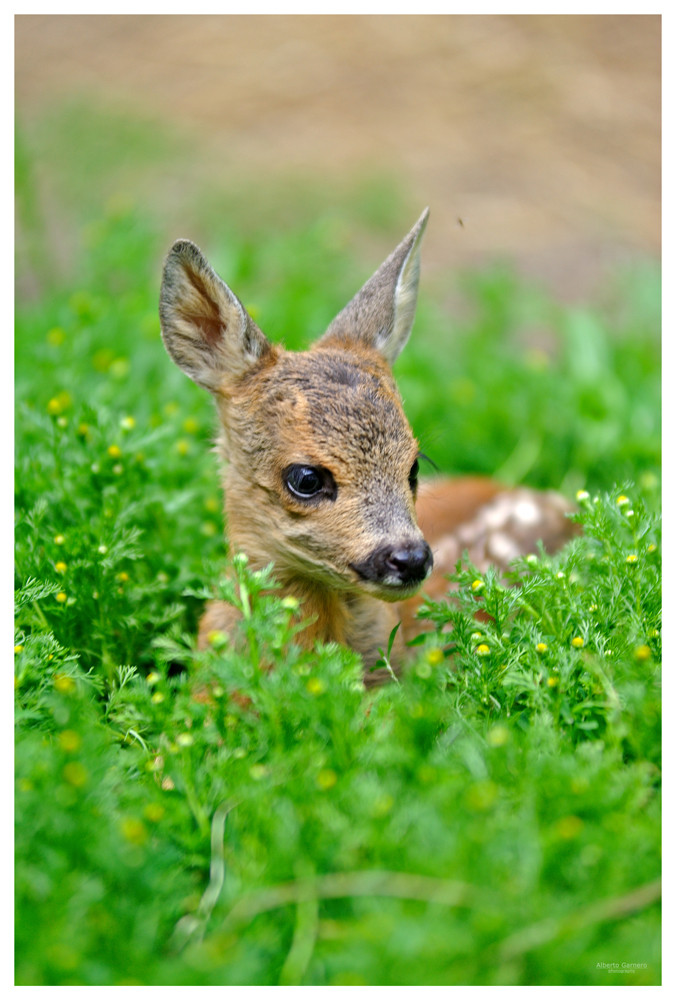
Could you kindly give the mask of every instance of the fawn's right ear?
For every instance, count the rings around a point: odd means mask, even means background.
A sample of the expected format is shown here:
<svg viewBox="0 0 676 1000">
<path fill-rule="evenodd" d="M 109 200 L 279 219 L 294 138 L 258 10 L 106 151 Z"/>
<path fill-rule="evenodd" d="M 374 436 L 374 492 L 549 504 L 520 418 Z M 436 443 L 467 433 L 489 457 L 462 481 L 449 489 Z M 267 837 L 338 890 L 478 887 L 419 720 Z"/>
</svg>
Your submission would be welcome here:
<svg viewBox="0 0 676 1000">
<path fill-rule="evenodd" d="M 162 336 L 168 352 L 177 365 L 195 382 L 213 393 L 217 393 L 225 376 L 235 378 L 243 374 L 272 347 L 248 314 L 239 300 L 212 269 L 196 245 L 187 240 L 179 240 L 172 246 L 164 265 L 159 306 Z"/>
<path fill-rule="evenodd" d="M 414 319 L 420 268 L 420 246 L 430 210 L 425 209 L 418 221 L 405 238 L 332 322 L 318 344 L 360 342 L 379 351 L 391 366 L 408 340 Z"/>
</svg>

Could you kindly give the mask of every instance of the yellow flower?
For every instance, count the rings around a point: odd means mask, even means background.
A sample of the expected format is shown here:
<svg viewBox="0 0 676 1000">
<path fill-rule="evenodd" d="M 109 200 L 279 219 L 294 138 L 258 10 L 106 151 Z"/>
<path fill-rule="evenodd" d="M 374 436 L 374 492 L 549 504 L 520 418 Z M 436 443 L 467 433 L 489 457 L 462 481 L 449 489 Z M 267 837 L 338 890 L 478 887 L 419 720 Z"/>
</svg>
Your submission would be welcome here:
<svg viewBox="0 0 676 1000">
<path fill-rule="evenodd" d="M 185 732 L 179 734 L 176 739 L 176 742 L 179 746 L 186 747 L 193 745 L 194 741 L 194 737 L 189 732 Z"/>
<path fill-rule="evenodd" d="M 552 688 L 557 686 L 559 682 L 558 678 L 555 676 L 550 676 L 547 681 L 547 685 Z"/>
<path fill-rule="evenodd" d="M 120 378 L 126 376 L 129 370 L 129 360 L 123 357 L 114 359 L 110 366 L 110 372 L 113 377 Z"/>
<path fill-rule="evenodd" d="M 184 456 L 188 454 L 190 450 L 190 443 L 184 439 L 180 439 L 180 440 L 176 442 L 175 448 L 179 455 Z"/>
<path fill-rule="evenodd" d="M 652 654 L 649 646 L 645 645 L 639 645 L 634 651 L 634 657 L 640 662 L 648 660 Z"/>
<path fill-rule="evenodd" d="M 191 417 L 187 417 L 183 424 L 183 428 L 186 433 L 193 434 L 197 433 L 199 429 L 199 424 L 197 420 Z"/>
<path fill-rule="evenodd" d="M 120 420 L 120 426 L 125 430 L 130 430 L 134 427 L 136 422 L 134 417 L 129 415 L 124 417 Z"/>
<path fill-rule="evenodd" d="M 319 677 L 311 677 L 306 684 L 306 688 L 311 695 L 320 695 L 325 689 L 325 684 Z"/>
<path fill-rule="evenodd" d="M 572 815 L 561 818 L 556 824 L 556 832 L 560 838 L 565 840 L 574 839 L 581 831 L 584 824 L 581 818 L 575 815 Z"/>
<path fill-rule="evenodd" d="M 327 790 L 333 787 L 337 781 L 337 775 L 335 771 L 331 769 L 322 769 L 317 776 L 317 784 L 321 790 Z"/>
<path fill-rule="evenodd" d="M 56 598 L 57 602 L 61 603 L 65 603 L 67 600 L 67 594 L 64 592 L 60 592 L 56 594 Z"/>
<path fill-rule="evenodd" d="M 622 506 L 626 505 L 630 503 L 630 501 L 628 497 L 624 495 L 621 495 L 617 498 L 616 503 L 618 506 Z"/>
<path fill-rule="evenodd" d="M 212 630 L 208 633 L 207 638 L 209 645 L 216 649 L 222 648 L 227 642 L 228 638 L 227 633 L 221 630 Z"/>
<path fill-rule="evenodd" d="M 155 692 L 150 699 L 153 704 L 158 704 L 164 701 L 164 695 L 160 692 Z"/>
<path fill-rule="evenodd" d="M 65 536 L 61 534 L 57 534 L 54 538 L 54 540 L 55 544 L 59 545 L 63 545 L 65 541 Z"/>
<path fill-rule="evenodd" d="M 476 651 L 477 655 L 481 656 L 485 656 L 490 654 L 490 648 L 487 644 L 483 643 L 476 647 Z"/>
<path fill-rule="evenodd" d="M 47 334 L 47 341 L 53 346 L 59 346 L 65 341 L 65 332 L 59 327 L 54 327 L 49 330 Z"/>
<path fill-rule="evenodd" d="M 48 401 L 47 407 L 47 412 L 51 415 L 56 416 L 62 412 L 62 406 L 60 402 L 57 398 L 53 398 Z"/>
<path fill-rule="evenodd" d="M 85 785 L 88 779 L 88 773 L 83 765 L 80 762 L 74 761 L 68 763 L 64 766 L 62 774 L 66 782 L 75 787 L 81 787 Z"/>
<path fill-rule="evenodd" d="M 128 573 L 124 571 L 118 573 L 117 576 L 118 581 L 122 582 L 123 583 L 128 582 L 130 578 Z"/>
<path fill-rule="evenodd" d="M 62 749 L 67 752 L 74 752 L 80 747 L 81 743 L 80 736 L 75 732 L 71 730 L 65 730 L 58 734 L 58 741 Z"/>
<path fill-rule="evenodd" d="M 121 821 L 120 827 L 122 835 L 127 841 L 135 845 L 141 845 L 147 840 L 148 834 L 146 827 L 139 819 L 132 817 L 128 817 Z"/>
<path fill-rule="evenodd" d="M 119 446 L 115 444 L 109 446 L 107 450 L 108 454 L 111 458 L 118 458 L 121 456 L 122 452 Z"/>
<path fill-rule="evenodd" d="M 537 652 L 542 653 L 546 652 L 548 648 L 547 644 L 543 642 L 538 642 L 535 647 Z"/>
<path fill-rule="evenodd" d="M 440 665 L 444 659 L 444 654 L 442 649 L 435 647 L 436 648 L 429 649 L 426 654 L 426 660 L 429 665 L 435 667 Z"/>
<path fill-rule="evenodd" d="M 151 822 L 155 823 L 160 821 L 163 817 L 165 813 L 165 809 L 160 803 L 149 803 L 144 810 L 145 817 Z"/>
<path fill-rule="evenodd" d="M 488 733 L 486 739 L 489 746 L 494 747 L 504 746 L 510 740 L 510 731 L 506 726 L 499 724 L 493 727 Z"/>
<path fill-rule="evenodd" d="M 14 654 L 18 654 L 22 652 L 24 648 L 24 644 L 18 644 L 14 646 Z"/>
<path fill-rule="evenodd" d="M 584 501 L 589 499 L 590 495 L 587 490 L 581 489 L 576 492 L 576 499 L 580 502 Z"/>
<path fill-rule="evenodd" d="M 471 585 L 471 589 L 476 592 L 484 588 L 485 585 L 483 581 L 479 579 L 475 579 Z"/>
<path fill-rule="evenodd" d="M 628 555 L 626 559 L 626 562 L 630 564 L 637 562 L 638 558 L 637 554 L 631 553 L 633 554 Z"/>
<path fill-rule="evenodd" d="M 482 811 L 489 809 L 494 803 L 498 795 L 499 790 L 497 785 L 489 779 L 477 781 L 469 787 L 466 794 L 466 802 L 473 810 Z"/>
<path fill-rule="evenodd" d="M 66 675 L 58 674 L 54 678 L 54 685 L 57 691 L 63 694 L 71 694 L 75 689 L 76 685 L 74 679 Z"/>
<path fill-rule="evenodd" d="M 393 796 L 388 794 L 386 794 L 379 797 L 374 801 L 371 812 L 374 817 L 383 817 L 390 813 L 395 803 Z"/>
<path fill-rule="evenodd" d="M 55 569 L 58 573 L 63 574 L 67 571 L 67 565 L 64 561 L 59 561 L 55 563 Z"/>
<path fill-rule="evenodd" d="M 582 648 L 585 643 L 583 637 L 579 636 L 575 636 L 572 640 L 572 645 L 576 648 Z"/>
</svg>

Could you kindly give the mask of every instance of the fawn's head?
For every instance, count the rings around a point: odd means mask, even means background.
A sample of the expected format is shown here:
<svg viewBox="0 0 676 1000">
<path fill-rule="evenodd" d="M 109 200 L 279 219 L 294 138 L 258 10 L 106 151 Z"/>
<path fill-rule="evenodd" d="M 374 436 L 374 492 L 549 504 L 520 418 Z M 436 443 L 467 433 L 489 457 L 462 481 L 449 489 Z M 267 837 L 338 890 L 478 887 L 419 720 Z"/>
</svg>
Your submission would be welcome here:
<svg viewBox="0 0 676 1000">
<path fill-rule="evenodd" d="M 390 367 L 408 339 L 414 316 L 419 270 L 419 245 L 427 219 L 427 210 L 411 232 L 334 320 L 324 335 L 306 352 L 289 352 L 267 340 L 234 294 L 214 272 L 195 245 L 182 239 L 174 244 L 165 262 L 160 302 L 162 335 L 169 354 L 184 372 L 214 395 L 222 428 L 219 444 L 225 467 L 224 478 L 228 532 L 233 549 L 244 551 L 256 567 L 272 562 L 281 581 L 304 581 L 349 592 L 365 591 L 384 600 L 400 600 L 416 590 L 431 570 L 432 555 L 417 525 L 414 511 L 419 450 L 404 413 Z"/>
</svg>

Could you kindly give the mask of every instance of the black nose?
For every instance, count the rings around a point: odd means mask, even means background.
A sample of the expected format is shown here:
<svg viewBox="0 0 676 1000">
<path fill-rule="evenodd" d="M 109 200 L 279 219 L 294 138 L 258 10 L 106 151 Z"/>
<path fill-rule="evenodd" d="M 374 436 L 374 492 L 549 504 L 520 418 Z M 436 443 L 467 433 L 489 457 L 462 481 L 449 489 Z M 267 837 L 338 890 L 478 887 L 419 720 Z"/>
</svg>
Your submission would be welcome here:
<svg viewBox="0 0 676 1000">
<path fill-rule="evenodd" d="M 409 542 L 386 544 L 373 551 L 365 561 L 352 567 L 365 579 L 394 586 L 401 586 L 421 583 L 427 576 L 432 566 L 433 559 L 430 547 L 423 539 Z"/>
</svg>

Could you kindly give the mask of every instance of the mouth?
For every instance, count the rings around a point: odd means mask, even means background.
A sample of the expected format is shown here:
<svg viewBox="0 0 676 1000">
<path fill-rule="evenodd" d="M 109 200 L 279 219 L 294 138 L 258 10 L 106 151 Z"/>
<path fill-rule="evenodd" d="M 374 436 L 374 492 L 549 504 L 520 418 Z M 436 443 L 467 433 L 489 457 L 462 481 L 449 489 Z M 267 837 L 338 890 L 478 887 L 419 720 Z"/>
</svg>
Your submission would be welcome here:
<svg viewBox="0 0 676 1000">
<path fill-rule="evenodd" d="M 359 577 L 359 583 L 360 589 L 368 593 L 372 596 L 390 603 L 400 602 L 414 596 L 420 589 L 424 581 L 423 580 L 413 583 L 393 583 L 369 581 Z"/>
</svg>

